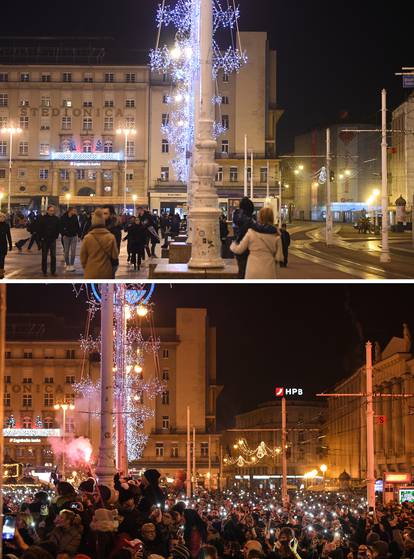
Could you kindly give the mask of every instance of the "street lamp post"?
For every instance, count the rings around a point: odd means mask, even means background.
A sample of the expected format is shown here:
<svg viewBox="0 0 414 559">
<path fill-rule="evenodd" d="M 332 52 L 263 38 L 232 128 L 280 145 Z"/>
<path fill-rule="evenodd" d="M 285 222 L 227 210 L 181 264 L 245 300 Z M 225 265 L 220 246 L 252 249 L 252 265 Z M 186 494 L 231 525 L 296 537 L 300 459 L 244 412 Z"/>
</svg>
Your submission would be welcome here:
<svg viewBox="0 0 414 559">
<path fill-rule="evenodd" d="M 67 211 L 69 208 L 70 203 L 71 195 L 70 193 L 66 193 L 65 196 L 66 201 L 67 205 Z"/>
<path fill-rule="evenodd" d="M 13 135 L 18 134 L 22 132 L 22 128 L 16 127 L 11 126 L 9 127 L 5 127 L 0 130 L 4 134 L 9 134 L 9 165 L 8 188 L 8 202 L 7 209 L 9 217 L 11 213 L 11 189 L 12 167 L 12 157 Z"/>
<path fill-rule="evenodd" d="M 124 135 L 124 191 L 123 195 L 124 205 L 123 203 L 124 209 L 124 214 L 126 214 L 127 204 L 127 172 L 128 152 L 127 154 L 128 146 L 128 138 L 136 134 L 136 130 L 133 128 L 120 128 L 115 131 L 119 135 Z"/>
<path fill-rule="evenodd" d="M 389 239 L 388 224 L 389 220 L 388 215 L 388 206 L 389 202 L 388 197 L 388 183 L 387 150 L 387 93 L 384 88 L 381 93 L 381 102 L 382 124 L 381 130 L 382 134 L 381 151 L 382 173 L 381 203 L 382 201 L 382 224 L 381 233 L 382 237 L 381 246 L 380 262 L 387 263 L 391 261 L 389 246 Z"/>
<path fill-rule="evenodd" d="M 133 211 L 135 217 L 136 211 L 136 204 L 137 196 L 135 193 L 132 197 L 133 203 Z"/>
<path fill-rule="evenodd" d="M 0 211 L 1 211 L 3 196 L 4 198 L 4 193 L 2 192 L 0 192 Z"/>
<path fill-rule="evenodd" d="M 320 471 L 322 472 L 323 476 L 323 489 L 325 492 L 326 486 L 326 473 L 327 469 L 328 469 L 326 464 L 322 464 L 320 467 Z"/>
<path fill-rule="evenodd" d="M 63 403 L 58 403 L 54 405 L 54 409 L 57 410 L 62 409 L 63 422 L 62 435 L 63 441 L 63 445 L 65 445 L 66 437 L 66 411 L 75 409 L 75 406 L 73 404 Z M 61 464 L 61 475 L 63 481 L 65 477 L 65 456 L 64 449 L 62 449 Z"/>
</svg>

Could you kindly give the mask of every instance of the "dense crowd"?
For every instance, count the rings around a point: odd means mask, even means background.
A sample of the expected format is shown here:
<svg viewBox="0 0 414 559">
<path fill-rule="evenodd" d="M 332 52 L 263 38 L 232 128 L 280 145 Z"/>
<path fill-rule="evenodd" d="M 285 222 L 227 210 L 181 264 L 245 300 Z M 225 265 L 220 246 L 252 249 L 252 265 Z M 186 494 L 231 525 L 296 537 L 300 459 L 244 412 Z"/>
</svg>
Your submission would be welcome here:
<svg viewBox="0 0 414 559">
<path fill-rule="evenodd" d="M 46 491 L 38 491 L 33 497 L 17 502 L 6 495 L 4 502 L 5 519 L 11 514 L 16 520 L 16 529 L 13 539 L 3 541 L 3 552 L 6 557 L 28 559 L 133 559 L 369 559 L 412 559 L 414 555 L 414 509 L 410 503 L 392 503 L 384 507 L 379 504 L 376 511 L 367 511 L 366 501 L 355 494 L 322 493 L 313 495 L 300 492 L 290 495 L 290 504 L 283 507 L 274 492 L 244 490 L 217 492 L 208 492 L 201 487 L 190 500 L 186 500 L 182 489 L 169 492 L 159 486 L 159 473 L 155 470 L 147 470 L 141 480 L 135 481 L 115 476 L 114 488 L 95 484 L 93 477 L 83 481 L 76 490 L 67 482 L 58 482 L 53 500 Z"/>
</svg>

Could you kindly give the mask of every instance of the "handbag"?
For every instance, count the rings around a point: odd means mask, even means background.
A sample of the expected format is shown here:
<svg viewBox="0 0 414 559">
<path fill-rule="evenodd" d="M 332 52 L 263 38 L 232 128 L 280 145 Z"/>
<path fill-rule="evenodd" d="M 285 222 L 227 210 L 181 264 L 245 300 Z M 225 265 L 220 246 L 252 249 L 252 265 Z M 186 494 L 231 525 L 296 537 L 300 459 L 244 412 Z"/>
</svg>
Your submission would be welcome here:
<svg viewBox="0 0 414 559">
<path fill-rule="evenodd" d="M 93 236 L 93 238 L 99 246 L 100 248 L 109 259 L 111 263 L 112 269 L 114 272 L 116 269 L 119 265 L 119 259 L 113 259 L 112 257 L 105 249 L 95 236 Z"/>
</svg>

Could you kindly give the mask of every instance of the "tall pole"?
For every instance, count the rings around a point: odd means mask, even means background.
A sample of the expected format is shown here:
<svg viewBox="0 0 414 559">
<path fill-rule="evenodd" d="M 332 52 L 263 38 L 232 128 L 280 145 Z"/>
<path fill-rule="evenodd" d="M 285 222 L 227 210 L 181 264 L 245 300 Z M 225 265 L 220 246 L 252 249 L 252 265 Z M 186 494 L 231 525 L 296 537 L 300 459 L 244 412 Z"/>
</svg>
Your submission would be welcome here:
<svg viewBox="0 0 414 559">
<path fill-rule="evenodd" d="M 411 219 L 412 229 L 412 245 L 414 248 L 414 196 L 413 194 L 412 205 L 412 215 Z"/>
<path fill-rule="evenodd" d="M 5 354 L 6 332 L 6 284 L 0 284 L 0 379 L 4 380 L 5 366 Z M 0 526 L 3 526 L 3 494 L 2 490 L 3 484 L 3 466 L 4 446 L 3 431 L 1 428 L 0 435 L 0 455 L 1 459 L 0 472 Z M 0 381 L 0 413 L 1 425 L 4 425 L 4 383 Z M 0 545 L 0 559 L 2 558 L 2 545 Z"/>
<path fill-rule="evenodd" d="M 113 335 L 114 289 L 113 284 L 102 284 L 101 287 L 101 359 L 100 371 L 101 381 L 101 393 L 100 436 L 99 452 L 96 470 L 96 474 L 101 484 L 111 487 L 113 486 L 113 478 L 115 470 L 115 461 L 113 439 Z"/>
<path fill-rule="evenodd" d="M 387 175 L 388 171 L 387 166 L 387 93 L 384 88 L 381 93 L 382 134 L 381 151 L 382 175 L 382 187 L 381 191 L 382 209 L 382 222 L 381 237 L 382 235 L 381 247 L 380 262 L 386 263 L 391 261 L 389 246 L 388 232 L 389 228 L 388 203 L 389 203 L 388 196 L 388 179 Z"/>
<path fill-rule="evenodd" d="M 331 168 L 331 139 L 330 130 L 331 129 L 327 128 L 326 133 L 326 183 L 327 187 L 326 198 L 326 245 L 328 246 L 332 245 L 332 218 L 331 195 Z"/>
<path fill-rule="evenodd" d="M 287 480 L 287 469 L 286 436 L 286 398 L 282 397 L 281 405 L 282 415 L 282 442 L 282 500 L 283 506 L 287 505 L 288 501 Z"/>
<path fill-rule="evenodd" d="M 252 201 L 254 198 L 254 179 L 253 172 L 254 158 L 254 154 L 252 149 L 251 153 L 251 157 L 250 170 L 251 168 L 250 175 L 250 197 Z"/>
<path fill-rule="evenodd" d="M 186 495 L 188 499 L 191 497 L 191 457 L 190 450 L 191 446 L 190 423 L 190 406 L 187 406 L 187 460 L 186 483 Z"/>
<path fill-rule="evenodd" d="M 223 489 L 223 448 L 221 444 L 220 445 L 220 453 L 219 472 L 219 491 L 221 492 Z"/>
<path fill-rule="evenodd" d="M 65 452 L 64 450 L 66 447 L 66 403 L 62 404 L 62 416 L 63 420 L 62 431 L 62 435 L 64 448 L 62 451 L 61 462 L 61 477 L 63 482 L 65 479 Z"/>
<path fill-rule="evenodd" d="M 279 205 L 280 223 L 280 227 L 281 227 L 283 223 L 283 219 L 282 200 L 282 195 L 283 185 L 282 176 L 282 172 L 281 170 L 280 177 L 279 198 Z"/>
<path fill-rule="evenodd" d="M 13 136 L 13 132 L 11 127 L 10 129 L 10 137 L 9 135 L 10 140 L 9 161 L 9 166 L 8 187 L 8 215 L 10 218 L 11 212 L 11 192 L 12 170 L 12 158 Z"/>
<path fill-rule="evenodd" d="M 218 205 L 218 197 L 214 182 L 218 167 L 215 161 L 215 152 L 217 143 L 214 137 L 214 106 L 212 102 L 215 92 L 215 84 L 213 80 L 213 5 L 212 0 L 200 0 L 200 12 L 198 20 L 200 27 L 200 50 L 199 54 L 200 68 L 200 90 L 199 105 L 199 114 L 194 153 L 194 167 L 195 179 L 193 184 L 192 201 L 189 214 L 192 237 L 192 252 L 188 268 L 224 268 L 224 263 L 220 255 L 221 249 L 219 226 L 220 211 Z"/>
<path fill-rule="evenodd" d="M 374 441 L 374 422 L 373 399 L 372 348 L 371 342 L 366 342 L 366 381 L 367 403 L 366 413 L 367 431 L 367 499 L 369 508 L 375 509 L 375 475 L 374 470 L 375 466 Z"/>
<path fill-rule="evenodd" d="M 269 165 L 269 161 L 267 161 L 267 167 L 266 165 L 267 170 L 266 175 L 266 198 L 269 198 L 270 196 L 270 185 L 269 170 L 270 172 Z"/>
<path fill-rule="evenodd" d="M 128 138 L 128 134 L 126 129 L 124 132 L 125 136 L 124 159 L 125 166 L 124 164 L 124 214 L 126 214 L 127 200 L 127 158 Z"/>
<path fill-rule="evenodd" d="M 192 474 L 193 484 L 193 494 L 195 493 L 196 485 L 196 430 L 194 426 L 193 428 L 193 442 L 192 446 L 193 450 L 192 463 L 192 468 L 193 476 Z"/>
<path fill-rule="evenodd" d="M 247 174 L 248 160 L 248 152 L 247 143 L 248 139 L 247 134 L 245 134 L 244 139 L 244 197 L 248 197 L 248 178 Z"/>
<path fill-rule="evenodd" d="M 211 435 L 209 435 L 208 438 L 208 488 L 210 492 L 211 490 L 212 485 L 211 476 Z"/>
</svg>

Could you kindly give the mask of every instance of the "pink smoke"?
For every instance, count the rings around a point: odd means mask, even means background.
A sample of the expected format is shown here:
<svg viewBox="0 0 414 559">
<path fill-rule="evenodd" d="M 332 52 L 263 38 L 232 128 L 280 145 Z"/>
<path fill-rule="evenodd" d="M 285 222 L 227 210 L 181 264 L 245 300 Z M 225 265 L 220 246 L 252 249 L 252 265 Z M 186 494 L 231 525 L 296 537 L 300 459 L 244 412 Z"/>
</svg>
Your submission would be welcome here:
<svg viewBox="0 0 414 559">
<path fill-rule="evenodd" d="M 92 456 L 92 447 L 89 439 L 82 437 L 73 438 L 64 440 L 57 437 L 48 438 L 53 452 L 56 457 L 60 456 L 64 453 L 67 461 L 74 466 L 79 466 L 89 464 Z"/>
</svg>

